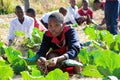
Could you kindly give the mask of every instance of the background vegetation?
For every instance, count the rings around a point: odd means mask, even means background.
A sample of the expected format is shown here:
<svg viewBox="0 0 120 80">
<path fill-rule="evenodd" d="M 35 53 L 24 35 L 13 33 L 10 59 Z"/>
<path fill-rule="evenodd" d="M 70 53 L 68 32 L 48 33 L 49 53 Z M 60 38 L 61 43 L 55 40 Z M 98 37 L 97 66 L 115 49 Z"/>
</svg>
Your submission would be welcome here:
<svg viewBox="0 0 120 80">
<path fill-rule="evenodd" d="M 43 14 L 43 13 L 55 10 L 61 7 L 62 6 L 67 8 L 69 4 L 69 0 L 30 0 L 30 7 L 31 7 L 35 9 L 36 9 L 37 13 L 39 14 Z M 0 0 L 0 14 L 7 14 L 15 12 L 14 11 L 15 6 L 18 5 L 24 5 L 23 2 L 24 4 L 24 0 Z M 77 6 L 80 7 L 81 5 L 82 0 L 77 0 Z M 93 5 L 92 1 L 93 3 L 93 0 L 90 0 L 90 7 L 91 5 L 94 9 Z"/>
</svg>

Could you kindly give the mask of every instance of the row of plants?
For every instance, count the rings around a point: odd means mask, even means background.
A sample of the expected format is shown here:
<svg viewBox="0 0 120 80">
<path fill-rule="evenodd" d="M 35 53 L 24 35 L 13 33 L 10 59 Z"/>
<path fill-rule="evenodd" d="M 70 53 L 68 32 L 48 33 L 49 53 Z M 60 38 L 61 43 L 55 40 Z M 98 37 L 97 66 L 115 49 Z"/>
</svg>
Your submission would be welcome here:
<svg viewBox="0 0 120 80">
<path fill-rule="evenodd" d="M 87 42 L 85 44 L 86 47 L 80 51 L 79 55 L 80 61 L 84 64 L 83 71 L 81 73 L 82 75 L 92 77 L 100 77 L 104 79 L 105 80 L 109 77 L 110 79 L 111 77 L 111 80 L 116 80 L 120 79 L 120 54 L 119 56 L 120 52 L 120 34 L 116 35 L 114 35 L 110 34 L 110 32 L 106 30 L 97 30 L 97 26 L 93 24 L 89 25 L 88 25 L 84 28 L 84 32 L 88 35 L 90 40 Z M 112 79 L 113 77 L 115 79 Z"/>
<path fill-rule="evenodd" d="M 35 56 L 35 52 L 32 51 L 33 47 L 35 47 L 37 46 L 33 44 L 38 44 L 37 47 L 39 47 L 41 42 L 42 38 L 44 32 L 40 32 L 39 30 L 35 28 L 33 31 L 32 35 L 32 39 L 30 41 L 32 42 L 26 41 L 26 38 L 24 34 L 25 33 L 19 32 L 14 33 L 20 38 L 17 38 L 18 41 L 21 38 L 19 37 L 23 37 L 24 40 L 21 43 L 21 45 L 28 48 L 29 49 L 27 53 L 28 55 L 25 57 L 23 57 L 24 52 L 23 54 L 20 50 L 13 49 L 12 47 L 6 46 L 2 40 L 0 40 L 0 80 L 12 80 L 13 77 L 17 74 L 17 75 L 21 75 L 22 79 L 25 80 L 51 80 L 49 79 L 54 80 L 61 80 L 61 78 L 65 80 L 68 80 L 69 78 L 69 76 L 67 72 L 64 72 L 64 73 L 59 69 L 55 69 L 55 70 L 48 73 L 47 75 L 43 74 L 41 73 L 43 73 L 38 67 L 36 62 L 30 62 L 26 60 L 26 58 L 30 58 L 34 56 Z M 16 41 L 12 44 L 12 45 L 16 44 Z M 23 44 L 24 43 L 26 44 Z"/>
<path fill-rule="evenodd" d="M 90 77 L 103 78 L 103 80 L 108 80 L 108 78 L 112 79 L 112 78 L 116 79 L 120 79 L 120 55 L 119 57 L 120 49 L 120 35 L 113 35 L 108 32 L 109 31 L 103 30 L 97 30 L 97 29 L 96 25 L 90 24 L 92 25 L 88 25 L 84 28 L 84 32 L 89 36 L 90 39 L 91 40 L 85 43 L 84 44 L 84 48 L 80 50 L 78 56 L 80 60 L 83 64 L 83 69 L 79 74 L 82 76 L 86 77 Z M 35 51 L 34 53 L 31 49 L 34 49 L 34 46 L 36 49 L 36 45 L 38 48 L 40 44 L 43 36 L 44 32 L 40 32 L 39 30 L 35 28 L 33 31 L 31 40 L 26 38 L 25 35 L 21 32 L 15 32 L 16 36 L 20 37 L 22 36 L 24 40 L 21 43 L 21 45 L 28 48 L 28 53 L 27 57 L 23 57 L 23 53 L 21 51 L 13 49 L 12 47 L 6 46 L 5 46 L 4 42 L 0 41 L 0 56 L 2 56 L 0 59 L 0 80 L 8 80 L 13 78 L 14 74 L 18 74 L 21 75 L 22 79 L 25 80 L 50 80 L 48 79 L 57 80 L 61 80 L 61 78 L 64 80 L 68 80 L 69 78 L 69 76 L 67 72 L 63 73 L 60 69 L 56 69 L 48 73 L 47 75 L 41 73 L 44 73 L 37 67 L 37 63 L 33 62 L 29 62 L 25 60 L 25 58 L 29 58 L 35 55 Z M 3 55 L 6 55 L 7 59 L 3 57 L 5 56 Z M 3 61 L 2 57 L 3 58 L 5 59 Z M 19 39 L 18 37 L 17 39 Z"/>
</svg>

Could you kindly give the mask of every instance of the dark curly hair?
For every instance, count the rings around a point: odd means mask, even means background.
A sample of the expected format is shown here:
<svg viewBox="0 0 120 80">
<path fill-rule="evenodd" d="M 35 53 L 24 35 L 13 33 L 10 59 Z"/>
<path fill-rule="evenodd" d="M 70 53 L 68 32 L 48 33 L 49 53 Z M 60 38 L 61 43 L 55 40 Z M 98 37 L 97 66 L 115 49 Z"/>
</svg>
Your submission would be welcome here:
<svg viewBox="0 0 120 80">
<path fill-rule="evenodd" d="M 25 11 L 28 13 L 31 13 L 33 15 L 37 14 L 36 13 L 34 9 L 33 8 L 29 8 Z"/>
<path fill-rule="evenodd" d="M 100 3 L 100 0 L 94 0 L 93 3 Z"/>
</svg>

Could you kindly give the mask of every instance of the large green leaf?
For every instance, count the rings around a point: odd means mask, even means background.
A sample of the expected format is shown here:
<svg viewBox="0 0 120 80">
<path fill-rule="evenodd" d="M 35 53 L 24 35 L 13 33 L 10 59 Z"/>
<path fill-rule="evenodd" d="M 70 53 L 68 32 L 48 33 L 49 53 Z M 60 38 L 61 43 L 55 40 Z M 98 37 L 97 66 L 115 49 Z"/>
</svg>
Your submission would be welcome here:
<svg viewBox="0 0 120 80">
<path fill-rule="evenodd" d="M 13 48 L 9 47 L 5 49 L 6 55 L 8 59 L 9 62 L 11 63 L 15 62 L 13 61 L 19 58 L 18 55 L 22 56 L 22 53 L 18 50 L 14 50 Z"/>
<path fill-rule="evenodd" d="M 109 47 L 110 45 L 114 40 L 114 36 L 111 34 L 110 33 L 110 32 L 106 30 L 102 30 L 99 34 L 99 36 L 100 36 L 102 41 L 106 43 Z"/>
<path fill-rule="evenodd" d="M 101 58 L 100 56 L 97 62 L 96 60 L 96 64 L 99 65 L 106 67 L 108 67 L 111 73 L 115 68 L 119 68 L 120 66 L 120 62 L 119 64 L 120 60 L 120 56 L 117 54 L 116 54 L 113 52 L 109 50 L 105 50 L 101 52 Z"/>
<path fill-rule="evenodd" d="M 37 28 L 34 28 L 32 34 L 32 36 L 34 43 L 41 43 L 42 41 L 43 36 L 44 32 L 39 32 L 41 31 Z"/>
<path fill-rule="evenodd" d="M 60 69 L 56 69 L 48 73 L 47 77 L 46 75 L 46 80 L 62 80 L 60 79 L 64 80 L 68 80 L 69 78 L 69 76 L 67 72 L 63 73 Z"/>
<path fill-rule="evenodd" d="M 99 72 L 106 77 L 110 75 L 114 75 L 115 76 L 120 77 L 119 74 L 120 76 L 119 70 L 120 72 L 119 68 L 120 70 L 120 56 L 117 54 L 116 54 L 113 52 L 109 50 L 104 50 L 103 52 L 102 50 L 100 54 L 102 55 L 98 55 L 100 56 L 95 60 L 95 64 L 98 66 L 102 66 L 100 67 L 98 67 Z M 109 72 L 109 74 L 107 73 L 106 75 L 106 72 Z"/>
<path fill-rule="evenodd" d="M 84 29 L 85 34 L 87 34 L 88 35 L 90 39 L 96 40 L 97 39 L 98 31 L 96 30 L 96 26 L 94 25 L 87 25 Z"/>
<path fill-rule="evenodd" d="M 23 71 L 22 73 L 21 71 L 22 79 L 25 80 L 47 80 L 42 76 L 40 76 L 38 77 L 30 75 L 28 71 Z"/>
<path fill-rule="evenodd" d="M 120 34 L 118 34 L 114 36 L 114 40 L 117 42 L 120 42 Z"/>
<path fill-rule="evenodd" d="M 21 57 L 22 55 L 22 53 L 18 50 L 14 50 L 13 48 L 9 47 L 5 50 L 9 63 L 10 61 L 11 66 L 13 69 L 15 73 L 21 73 L 19 72 L 23 71 L 27 69 L 27 64 L 25 60 Z"/>
<path fill-rule="evenodd" d="M 80 60 L 83 64 L 88 64 L 89 62 L 89 53 L 88 53 L 86 48 L 82 49 L 81 49 L 79 54 L 78 55 L 78 56 Z"/>
<path fill-rule="evenodd" d="M 112 74 L 118 78 L 120 79 L 120 68 L 116 68 L 116 70 L 115 68 Z"/>
<path fill-rule="evenodd" d="M 41 74 L 40 70 L 33 68 L 31 74 L 32 76 L 36 76 L 37 77 L 41 76 Z"/>
<path fill-rule="evenodd" d="M 105 69 L 103 66 L 98 66 L 97 68 L 100 73 L 105 77 L 108 77 L 106 76 L 111 75 L 111 73 L 109 69 L 109 68 L 106 67 Z"/>
<path fill-rule="evenodd" d="M 97 66 L 93 65 L 89 65 L 85 66 L 82 72 L 82 75 L 92 77 L 103 77 L 99 72 L 97 69 Z"/>
<path fill-rule="evenodd" d="M 0 61 L 0 80 L 9 80 L 9 78 L 12 78 L 14 73 L 11 67 L 9 66 L 11 65 L 6 64 L 5 61 L 1 60 Z"/>
<path fill-rule="evenodd" d="M 11 65 L 12 69 L 13 67 L 14 72 L 18 74 L 22 71 L 28 70 L 27 69 L 27 64 L 25 60 L 23 59 L 19 59 L 21 58 L 14 60 Z"/>
</svg>

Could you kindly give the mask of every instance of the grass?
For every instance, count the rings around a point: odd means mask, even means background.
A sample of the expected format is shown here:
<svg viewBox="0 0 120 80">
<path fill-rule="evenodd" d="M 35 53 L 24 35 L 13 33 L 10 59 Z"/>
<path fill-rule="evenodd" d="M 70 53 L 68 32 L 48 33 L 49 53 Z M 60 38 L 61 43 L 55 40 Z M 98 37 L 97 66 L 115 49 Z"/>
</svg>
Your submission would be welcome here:
<svg viewBox="0 0 120 80">
<path fill-rule="evenodd" d="M 30 7 L 34 8 L 38 14 L 41 14 L 51 11 L 58 9 L 61 7 L 63 7 L 67 8 L 69 5 L 69 0 L 30 0 Z M 14 11 L 15 6 L 18 5 L 24 5 L 24 4 L 23 0 L 0 0 L 0 14 L 7 14 L 15 12 Z M 82 1 L 83 0 L 77 0 L 77 6 L 80 7 L 81 7 Z M 90 4 L 93 8 L 94 10 L 93 4 L 93 0 L 90 0 Z M 17 4 L 14 4 L 15 3 Z"/>
</svg>

